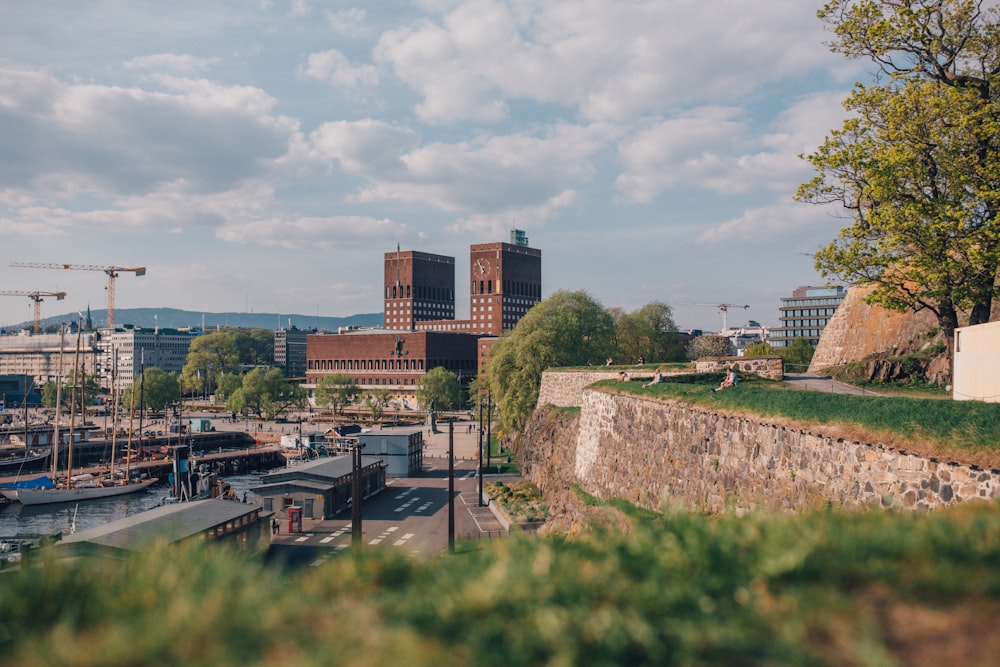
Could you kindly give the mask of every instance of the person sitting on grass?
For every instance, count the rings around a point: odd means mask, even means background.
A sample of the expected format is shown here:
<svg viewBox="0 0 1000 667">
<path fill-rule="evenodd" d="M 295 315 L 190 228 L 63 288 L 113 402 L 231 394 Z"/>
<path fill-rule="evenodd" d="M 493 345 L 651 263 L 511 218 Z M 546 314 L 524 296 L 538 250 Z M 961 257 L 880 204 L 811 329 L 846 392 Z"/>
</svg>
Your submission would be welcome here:
<svg viewBox="0 0 1000 667">
<path fill-rule="evenodd" d="M 663 381 L 661 372 L 658 368 L 650 382 L 644 384 L 643 387 L 648 387 L 652 385 L 661 383 Z"/>
<path fill-rule="evenodd" d="M 726 376 L 717 388 L 710 389 L 713 393 L 720 391 L 728 387 L 735 387 L 738 383 L 737 377 L 735 372 L 731 367 L 727 372 Z"/>
</svg>

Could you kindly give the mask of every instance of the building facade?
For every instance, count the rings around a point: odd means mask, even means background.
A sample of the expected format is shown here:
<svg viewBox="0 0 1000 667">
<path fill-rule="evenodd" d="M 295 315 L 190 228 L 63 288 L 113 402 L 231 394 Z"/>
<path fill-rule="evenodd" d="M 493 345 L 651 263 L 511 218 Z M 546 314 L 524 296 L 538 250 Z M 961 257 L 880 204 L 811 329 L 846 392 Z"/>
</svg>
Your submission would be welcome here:
<svg viewBox="0 0 1000 667">
<path fill-rule="evenodd" d="M 451 257 L 415 251 L 399 251 L 386 253 L 384 261 L 384 325 L 386 329 L 413 331 L 417 323 L 440 320 L 455 320 L 455 260 Z"/>
<path fill-rule="evenodd" d="M 80 352 L 78 362 L 84 374 L 94 374 L 98 364 L 97 333 L 84 331 L 78 337 L 76 332 L 67 332 L 63 334 L 21 334 L 0 336 L 0 375 L 29 375 L 39 387 L 50 381 L 54 381 L 69 374 L 74 365 L 78 343 Z"/>
<path fill-rule="evenodd" d="M 775 348 L 786 347 L 796 338 L 804 338 L 815 347 L 818 343 L 824 329 L 847 293 L 847 288 L 843 286 L 822 287 L 802 286 L 794 290 L 792 296 L 782 298 L 779 317 L 780 325 L 770 330 L 768 342 Z"/>
<path fill-rule="evenodd" d="M 455 332 L 396 332 L 384 329 L 333 334 L 309 334 L 307 341 L 308 354 L 305 386 L 312 389 L 323 376 L 336 373 L 349 375 L 362 391 L 387 389 L 396 400 L 411 401 L 414 396 L 417 382 L 428 370 L 440 366 L 454 373 L 465 383 L 475 377 L 477 366 L 477 337 Z"/>
<path fill-rule="evenodd" d="M 311 389 L 325 374 L 347 373 L 363 390 L 386 389 L 406 406 L 413 399 L 417 382 L 429 370 L 440 366 L 456 374 L 464 385 L 475 378 L 491 345 L 505 330 L 512 329 L 530 308 L 542 300 L 541 251 L 527 246 L 528 239 L 520 230 L 513 230 L 510 243 L 473 244 L 470 248 L 470 319 L 455 320 L 455 262 L 453 258 L 424 252 L 395 250 L 384 255 L 384 329 L 333 334 L 312 334 L 307 337 L 306 386 Z"/>
<path fill-rule="evenodd" d="M 120 390 L 131 385 L 142 375 L 145 368 L 158 368 L 169 373 L 180 373 L 185 365 L 190 344 L 202 332 L 198 331 L 181 331 L 170 329 L 143 329 L 126 327 L 101 329 L 97 342 L 98 354 L 97 374 L 104 389 L 110 389 L 114 377 Z"/>
<path fill-rule="evenodd" d="M 288 329 L 279 329 L 274 332 L 274 364 L 281 368 L 286 378 L 302 378 L 306 376 L 307 344 L 307 336 L 309 332 L 292 327 Z"/>
</svg>

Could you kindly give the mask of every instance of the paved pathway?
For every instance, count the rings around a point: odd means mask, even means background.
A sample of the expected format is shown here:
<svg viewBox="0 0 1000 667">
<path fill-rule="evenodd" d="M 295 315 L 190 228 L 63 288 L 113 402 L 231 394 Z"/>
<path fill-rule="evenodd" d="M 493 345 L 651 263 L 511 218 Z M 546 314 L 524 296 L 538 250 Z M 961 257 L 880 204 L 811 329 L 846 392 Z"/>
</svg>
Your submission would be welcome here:
<svg viewBox="0 0 1000 667">
<path fill-rule="evenodd" d="M 806 389 L 831 393 L 882 396 L 882 393 L 840 382 L 829 377 L 806 373 L 786 373 L 784 379 L 792 388 L 801 389 Z"/>
</svg>

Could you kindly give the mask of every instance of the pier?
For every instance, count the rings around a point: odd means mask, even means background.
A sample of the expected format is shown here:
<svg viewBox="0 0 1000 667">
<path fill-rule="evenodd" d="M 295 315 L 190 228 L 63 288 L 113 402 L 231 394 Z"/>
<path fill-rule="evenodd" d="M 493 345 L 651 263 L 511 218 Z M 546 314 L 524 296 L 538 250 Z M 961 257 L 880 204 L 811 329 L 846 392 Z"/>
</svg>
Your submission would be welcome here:
<svg viewBox="0 0 1000 667">
<path fill-rule="evenodd" d="M 271 444 L 259 444 L 251 437 L 243 433 L 208 433 L 203 436 L 194 435 L 190 439 L 193 465 L 209 465 L 213 471 L 221 475 L 226 475 L 268 470 L 286 465 L 286 461 L 279 446 Z M 130 462 L 128 466 L 132 474 L 143 474 L 164 479 L 172 472 L 173 460 L 169 453 L 156 458 Z M 92 455 L 92 463 L 81 468 L 74 467 L 74 474 L 91 473 L 96 475 L 109 472 L 111 462 L 98 460 L 95 465 Z M 39 477 L 46 474 L 51 475 L 51 471 L 24 473 L 19 476 L 0 477 L 0 484 Z M 123 469 L 124 463 L 116 463 L 116 469 Z M 88 442 L 87 446 L 98 446 L 98 442 Z M 78 455 L 74 450 L 74 461 Z"/>
</svg>

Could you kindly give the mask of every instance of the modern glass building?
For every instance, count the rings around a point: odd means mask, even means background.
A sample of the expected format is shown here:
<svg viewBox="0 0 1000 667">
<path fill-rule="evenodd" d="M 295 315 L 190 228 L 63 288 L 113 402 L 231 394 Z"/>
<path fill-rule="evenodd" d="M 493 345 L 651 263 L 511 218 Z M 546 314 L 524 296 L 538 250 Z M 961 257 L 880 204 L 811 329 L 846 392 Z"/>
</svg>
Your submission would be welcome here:
<svg viewBox="0 0 1000 667">
<path fill-rule="evenodd" d="M 796 338 L 804 338 L 814 346 L 818 343 L 823 330 L 847 294 L 847 288 L 843 286 L 826 286 L 822 287 L 802 286 L 794 290 L 792 296 L 782 298 L 779 317 L 780 325 L 770 330 L 769 343 L 775 348 L 786 347 Z"/>
</svg>

